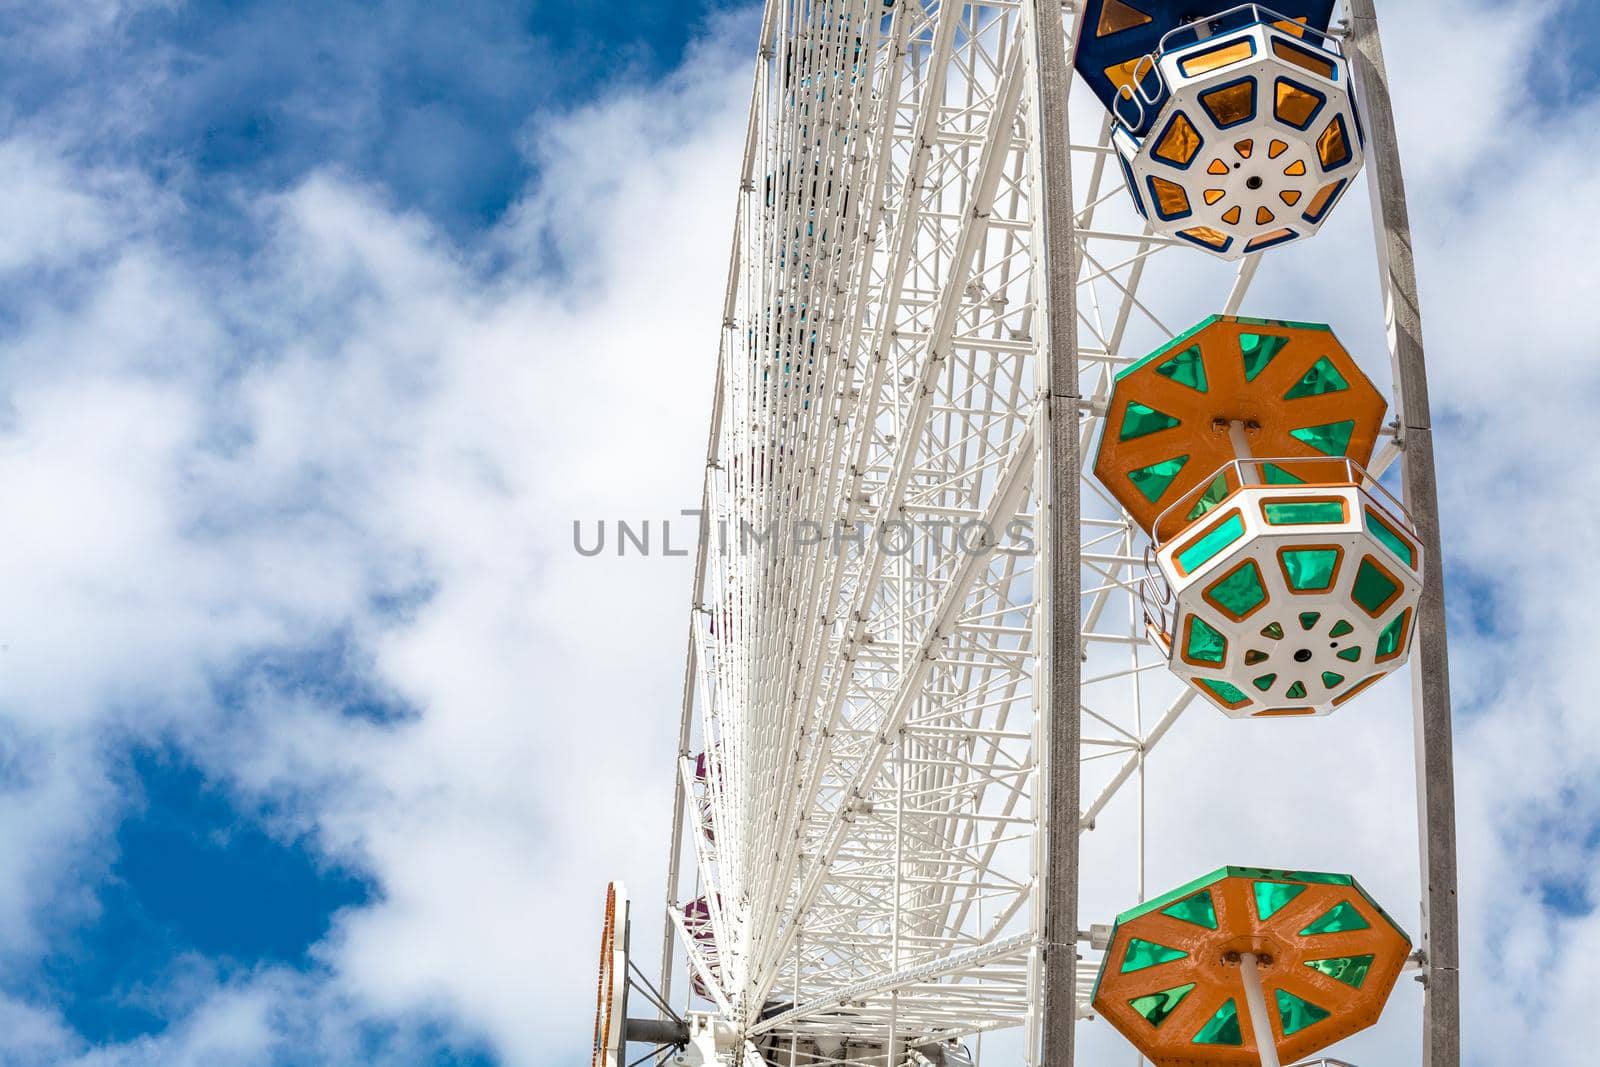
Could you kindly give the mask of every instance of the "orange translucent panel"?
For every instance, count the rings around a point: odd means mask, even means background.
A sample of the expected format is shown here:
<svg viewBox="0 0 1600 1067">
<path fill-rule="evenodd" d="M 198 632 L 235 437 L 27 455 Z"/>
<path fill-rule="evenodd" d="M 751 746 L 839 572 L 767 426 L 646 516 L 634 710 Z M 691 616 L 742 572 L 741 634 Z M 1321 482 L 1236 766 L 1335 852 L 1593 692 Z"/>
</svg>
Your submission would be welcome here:
<svg viewBox="0 0 1600 1067">
<path fill-rule="evenodd" d="M 1284 20 L 1274 23 L 1274 28 L 1297 37 L 1303 37 L 1305 24 L 1309 21 L 1305 16 L 1292 20 Z"/>
<path fill-rule="evenodd" d="M 1229 238 L 1224 234 L 1212 228 L 1203 226 L 1186 229 L 1181 232 L 1215 248 L 1223 248 L 1228 242 Z"/>
<path fill-rule="evenodd" d="M 1151 183 L 1162 215 L 1172 217 L 1188 213 L 1190 209 L 1189 201 L 1183 187 L 1173 182 L 1157 177 L 1151 177 Z"/>
<path fill-rule="evenodd" d="M 1241 207 L 1236 205 L 1224 213 L 1222 217 L 1223 221 L 1231 225 L 1237 225 L 1240 221 L 1241 217 Z"/>
<path fill-rule="evenodd" d="M 1169 124 L 1159 143 L 1153 153 L 1156 157 L 1180 166 L 1186 166 L 1192 161 L 1200 146 L 1201 141 L 1199 133 L 1184 113 L 1180 111 Z"/>
<path fill-rule="evenodd" d="M 1275 159 L 1289 148 L 1287 143 L 1277 139 L 1271 139 L 1269 146 L 1269 158 Z"/>
<path fill-rule="evenodd" d="M 1226 194 L 1224 190 L 1220 189 L 1207 189 L 1203 191 L 1203 196 L 1207 205 L 1213 205 L 1223 198 Z"/>
<path fill-rule="evenodd" d="M 1305 176 L 1307 168 L 1303 160 L 1297 160 L 1286 167 L 1284 171 L 1285 175 L 1292 176 Z"/>
<path fill-rule="evenodd" d="M 1254 53 L 1254 43 L 1248 38 L 1243 38 L 1184 59 L 1180 64 L 1184 76 L 1192 76 L 1215 70 L 1250 58 Z"/>
<path fill-rule="evenodd" d="M 1245 139 L 1235 143 L 1234 146 L 1237 153 L 1243 158 L 1250 158 L 1253 148 L 1253 139 Z"/>
<path fill-rule="evenodd" d="M 1288 228 L 1280 228 L 1261 235 L 1253 239 L 1247 244 L 1246 249 L 1248 251 L 1273 244 L 1280 240 L 1294 235 L 1294 231 Z"/>
<path fill-rule="evenodd" d="M 1275 215 L 1267 208 L 1263 206 L 1258 208 L 1255 218 L 1257 225 L 1263 225 L 1275 220 Z"/>
<path fill-rule="evenodd" d="M 1096 32 L 1097 37 L 1103 37 L 1151 22 L 1153 17 L 1121 0 L 1104 0 Z"/>
<path fill-rule="evenodd" d="M 1331 168 L 1345 162 L 1351 154 L 1346 140 L 1343 119 L 1336 115 L 1334 119 L 1318 138 L 1318 152 L 1324 169 Z"/>
<path fill-rule="evenodd" d="M 1216 159 L 1207 167 L 1207 173 L 1215 175 L 1225 175 L 1229 173 L 1228 165 L 1220 159 Z"/>
<path fill-rule="evenodd" d="M 1302 192 L 1297 190 L 1285 190 L 1280 192 L 1280 197 L 1287 206 L 1295 206 L 1302 197 Z"/>
<path fill-rule="evenodd" d="M 1305 128 L 1323 102 L 1318 96 L 1284 79 L 1278 79 L 1275 84 L 1275 114 L 1279 120 L 1297 128 Z"/>
<path fill-rule="evenodd" d="M 1136 83 L 1135 72 L 1141 65 L 1148 65 L 1149 56 L 1140 56 L 1133 59 L 1107 66 L 1103 72 L 1113 85 L 1119 88 L 1131 87 Z"/>
<path fill-rule="evenodd" d="M 1343 184 L 1340 180 L 1324 186 L 1316 193 L 1306 210 L 1305 214 L 1313 219 L 1319 218 L 1326 209 L 1330 200 Z"/>
<path fill-rule="evenodd" d="M 1247 120 L 1254 115 L 1255 107 L 1255 83 L 1254 78 L 1199 94 L 1201 103 L 1220 127 L 1228 127 Z"/>
<path fill-rule="evenodd" d="M 1330 80 L 1334 80 L 1335 66 L 1331 60 L 1323 58 L 1278 39 L 1273 39 L 1272 44 L 1275 55 L 1288 62 Z"/>
</svg>

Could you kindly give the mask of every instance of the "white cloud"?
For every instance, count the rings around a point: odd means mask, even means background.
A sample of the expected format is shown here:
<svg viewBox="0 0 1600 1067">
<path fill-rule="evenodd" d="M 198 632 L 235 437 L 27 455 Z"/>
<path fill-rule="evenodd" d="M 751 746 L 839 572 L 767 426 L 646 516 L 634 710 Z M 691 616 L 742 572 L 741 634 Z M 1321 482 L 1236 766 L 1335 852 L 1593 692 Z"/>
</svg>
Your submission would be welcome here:
<svg viewBox="0 0 1600 1067">
<path fill-rule="evenodd" d="M 9 862 L 0 883 L 0 931 L 23 969 L 59 921 L 54 895 L 99 878 L 118 800 L 101 776 L 108 735 L 177 736 L 214 775 L 283 806 L 278 831 L 311 834 L 330 855 L 360 861 L 382 886 L 379 902 L 343 917 L 319 953 L 329 975 L 318 996 L 384 1017 L 451 1017 L 521 1064 L 579 1044 L 592 987 L 593 913 L 608 877 L 659 885 L 680 668 L 685 565 L 671 560 L 580 559 L 569 544 L 573 519 L 665 517 L 695 499 L 729 230 L 722 180 L 737 159 L 741 82 L 722 37 L 701 48 L 697 68 L 647 92 L 624 93 L 550 125 L 539 139 L 547 174 L 496 239 L 500 253 L 529 258 L 534 242 L 553 240 L 566 280 L 519 267 L 493 277 L 419 218 L 390 210 L 380 193 L 325 174 L 253 205 L 264 244 L 248 262 L 193 258 L 157 232 L 172 207 L 132 175 L 110 182 L 17 141 L 0 158 L 17 178 L 3 268 L 70 262 L 71 286 L 28 292 L 20 328 L 6 340 L 0 481 L 12 506 L 3 561 L 4 707 L 29 758 L 0 825 Z M 251 649 L 309 643 L 339 626 L 352 626 L 375 677 L 421 714 L 396 727 L 343 717 L 304 698 L 257 691 L 243 708 L 218 708 L 207 685 Z M 218 990 L 164 1034 L 83 1062 L 257 1062 L 273 1048 L 286 975 Z M 396 614 L 374 598 L 420 589 L 430 595 Z M 7 1055 L 39 1043 L 17 1026 Z"/>
</svg>

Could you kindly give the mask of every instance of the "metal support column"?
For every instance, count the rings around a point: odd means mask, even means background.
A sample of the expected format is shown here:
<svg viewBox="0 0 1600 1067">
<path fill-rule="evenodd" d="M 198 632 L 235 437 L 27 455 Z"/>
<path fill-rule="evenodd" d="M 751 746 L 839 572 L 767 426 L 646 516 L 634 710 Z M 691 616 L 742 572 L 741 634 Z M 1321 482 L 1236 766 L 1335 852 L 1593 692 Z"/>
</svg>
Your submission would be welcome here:
<svg viewBox="0 0 1600 1067">
<path fill-rule="evenodd" d="M 687 798 L 682 774 L 674 774 L 674 795 L 671 820 L 670 842 L 665 908 L 669 914 L 678 907 L 679 868 L 683 843 L 683 827 Z M 691 631 L 688 648 L 675 768 L 678 760 L 688 757 L 693 705 L 696 663 L 694 638 Z M 666 1007 L 670 1002 L 675 933 L 670 919 L 663 917 L 663 939 L 659 985 L 662 1003 L 658 1018 L 666 1019 Z M 699 623 L 698 615 L 691 615 L 691 627 Z M 699 594 L 698 574 L 694 593 Z"/>
<path fill-rule="evenodd" d="M 719 352 L 700 510 L 698 515 L 696 560 L 691 594 L 697 609 L 691 612 L 690 629 L 686 643 L 685 673 L 681 697 L 677 755 L 680 760 L 689 756 L 698 664 L 694 628 L 703 624 L 699 611 L 708 562 L 710 519 L 712 504 L 711 473 L 717 466 L 723 402 L 724 350 Z M 688 799 L 682 775 L 675 773 L 665 907 L 668 914 L 676 910 L 683 839 L 683 823 Z M 675 933 L 671 918 L 664 917 L 659 992 L 663 1005 L 670 1005 Z M 731 320 L 735 282 L 730 280 L 724 319 Z M 739 244 L 736 231 L 732 259 L 737 265 Z M 659 1017 L 666 1018 L 665 1008 Z"/>
<path fill-rule="evenodd" d="M 1353 61 L 1367 117 L 1369 177 L 1381 286 L 1401 424 L 1405 503 L 1415 519 L 1428 562 L 1420 604 L 1412 669 L 1416 731 L 1418 804 L 1423 887 L 1421 943 L 1425 989 L 1423 1067 L 1458 1067 L 1460 1061 L 1457 893 L 1451 711 L 1438 498 L 1413 247 L 1388 82 L 1373 0 L 1349 0 Z"/>
<path fill-rule="evenodd" d="M 1080 490 L 1079 399 L 1076 292 L 1078 272 L 1069 136 L 1068 91 L 1072 72 L 1066 52 L 1061 0 L 1032 0 L 1035 128 L 1038 132 L 1039 228 L 1044 243 L 1034 262 L 1045 274 L 1038 290 L 1047 300 L 1042 326 L 1047 344 L 1049 432 L 1044 441 L 1046 482 L 1039 490 L 1046 513 L 1044 542 L 1049 548 L 1048 655 L 1041 680 L 1048 694 L 1048 747 L 1043 765 L 1047 837 L 1044 868 L 1045 896 L 1041 1019 L 1042 1062 L 1050 1067 L 1072 1067 L 1075 1046 L 1080 784 Z"/>
</svg>

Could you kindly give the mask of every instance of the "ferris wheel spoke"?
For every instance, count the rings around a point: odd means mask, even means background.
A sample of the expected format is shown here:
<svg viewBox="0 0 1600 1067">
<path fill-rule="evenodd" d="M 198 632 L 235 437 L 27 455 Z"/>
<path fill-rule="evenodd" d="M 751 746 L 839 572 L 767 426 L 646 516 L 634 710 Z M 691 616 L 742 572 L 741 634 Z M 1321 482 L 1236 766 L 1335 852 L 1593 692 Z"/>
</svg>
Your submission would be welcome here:
<svg viewBox="0 0 1600 1067">
<path fill-rule="evenodd" d="M 1042 96 L 1033 62 L 1056 29 L 1054 4 L 769 0 L 765 13 L 724 310 L 712 431 L 703 486 L 706 535 L 696 559 L 668 912 L 700 998 L 771 1063 L 884 1063 L 885 1067 L 966 1062 L 941 1042 L 1085 1014 L 1096 988 L 1088 969 L 1109 957 L 1083 944 L 1084 963 L 1068 981 L 1057 951 L 1046 966 L 1044 923 L 1060 896 L 1051 892 L 1052 848 L 1103 823 L 1098 834 L 1126 844 L 1128 868 L 1094 868 L 1144 893 L 1144 786 L 1153 755 L 1203 693 L 1173 650 L 1182 618 L 1173 573 L 1137 492 L 1171 500 L 1167 487 L 1190 456 L 1150 456 L 1108 479 L 1097 458 L 1164 419 L 1177 419 L 1154 401 L 1129 416 L 1127 381 L 1148 379 L 1151 343 L 1168 343 L 1187 301 L 1172 300 L 1172 277 L 1207 257 L 1193 245 L 1216 231 L 1183 232 L 1128 190 L 1127 174 L 1146 175 L 1150 142 L 1106 106 L 1087 121 L 1082 93 Z M 1072 715 L 1092 732 L 1080 740 L 1071 774 L 1079 781 L 1076 819 L 1053 827 L 1046 805 L 1052 784 L 1067 773 L 1050 747 L 1052 724 L 1071 721 L 1044 689 L 1067 648 L 1073 648 Z M 1083 48 L 1171 14 L 1158 0 L 1085 0 L 1060 11 L 1068 56 L 1088 10 Z M 1212 249 L 1239 264 L 1229 271 L 1195 269 L 1188 288 L 1209 291 L 1225 315 L 1237 315 L 1265 261 L 1255 248 Z M 1256 141 L 1212 136 L 1190 186 L 1191 208 L 1235 194 L 1246 174 L 1220 173 L 1213 148 L 1249 158 Z M 1292 32 L 1268 18 L 1222 12 L 1188 34 L 1253 33 L 1290 51 L 1324 39 L 1315 25 Z M 1406 486 L 1415 473 L 1400 433 L 1385 430 L 1361 491 L 1404 458 Z M 1386 275 L 1414 346 L 1414 294 L 1404 269 Z M 1054 208 L 1045 181 L 1046 123 L 1057 185 L 1071 174 L 1076 195 Z M 1050 354 L 1076 336 L 1077 371 L 1053 381 Z M 1075 494 L 1078 526 L 1048 544 L 1051 518 Z M 1052 470 L 1055 449 L 1079 448 L 1081 468 Z M 679 901 L 680 861 L 697 875 L 694 900 Z M 1170 381 L 1206 393 L 1192 369 L 1172 368 Z M 1075 572 L 1068 604 L 1050 591 Z M 1086 71 L 1090 88 L 1122 67 Z M 789 543 L 789 530 L 819 530 L 808 542 Z M 1022 1058 L 1039 1063 L 1039 1044 L 1029 1037 Z M 1053 621 L 1077 617 L 1066 643 Z M 1328 687 L 1362 681 L 1322 672 Z M 1277 675 L 1244 679 L 1264 693 Z"/>
</svg>

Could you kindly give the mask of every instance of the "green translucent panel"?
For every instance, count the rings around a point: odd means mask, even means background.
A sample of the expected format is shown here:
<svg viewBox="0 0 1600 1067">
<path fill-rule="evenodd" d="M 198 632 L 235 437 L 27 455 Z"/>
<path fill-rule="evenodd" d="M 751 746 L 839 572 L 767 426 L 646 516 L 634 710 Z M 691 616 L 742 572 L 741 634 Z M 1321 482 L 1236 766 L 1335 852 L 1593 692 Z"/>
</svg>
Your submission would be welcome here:
<svg viewBox="0 0 1600 1067">
<path fill-rule="evenodd" d="M 1345 522 L 1344 505 L 1338 501 L 1291 501 L 1265 504 L 1263 510 L 1268 523 L 1274 525 L 1303 524 L 1336 524 Z"/>
<path fill-rule="evenodd" d="M 1332 585 L 1335 571 L 1339 561 L 1339 552 L 1335 549 L 1286 549 L 1280 554 L 1290 587 L 1298 591 L 1312 591 L 1328 589 Z"/>
<path fill-rule="evenodd" d="M 1376 615 L 1397 591 L 1400 587 L 1379 569 L 1370 558 L 1364 558 L 1357 573 L 1352 593 L 1352 599 L 1371 615 Z"/>
<path fill-rule="evenodd" d="M 1342 650 L 1336 653 L 1337 658 L 1349 662 L 1354 663 L 1359 661 L 1362 653 L 1361 647 L 1357 646 Z"/>
<path fill-rule="evenodd" d="M 1239 339 L 1247 381 L 1254 381 L 1260 374 L 1288 343 L 1289 337 L 1250 333 L 1242 333 Z"/>
<path fill-rule="evenodd" d="M 1115 380 L 1120 381 L 1137 372 L 1152 361 L 1160 359 L 1185 344 L 1188 340 L 1220 320 L 1221 316 L 1214 315 L 1208 317 L 1139 360 L 1117 372 Z"/>
<path fill-rule="evenodd" d="M 1121 973 L 1129 973 L 1187 957 L 1186 952 L 1141 939 L 1132 937 L 1121 967 Z"/>
<path fill-rule="evenodd" d="M 1320 358 L 1294 386 L 1285 395 L 1285 399 L 1289 400 L 1347 390 L 1349 385 L 1332 362 L 1325 356 Z"/>
<path fill-rule="evenodd" d="M 1228 682 L 1205 679 L 1201 679 L 1200 684 L 1214 694 L 1224 703 L 1230 705 L 1235 705 L 1246 702 L 1247 698 L 1245 693 Z"/>
<path fill-rule="evenodd" d="M 1242 1046 L 1243 1042 L 1237 1008 L 1234 1000 L 1229 999 L 1200 1030 L 1192 1040 L 1192 1044 L 1202 1044 Z"/>
<path fill-rule="evenodd" d="M 1286 873 L 1299 880 L 1307 883 L 1352 886 L 1354 880 L 1350 875 L 1321 872 L 1295 871 Z"/>
<path fill-rule="evenodd" d="M 1277 640 L 1281 640 L 1284 636 L 1284 631 L 1280 623 L 1274 622 L 1262 629 L 1261 635 Z"/>
<path fill-rule="evenodd" d="M 1405 633 L 1405 624 L 1409 621 L 1407 612 L 1402 612 L 1380 634 L 1375 651 L 1375 656 L 1380 659 L 1394 655 L 1400 647 L 1404 639 Z"/>
<path fill-rule="evenodd" d="M 1265 921 L 1304 892 L 1306 886 L 1289 883 L 1265 881 L 1255 881 L 1253 885 L 1257 913 L 1260 920 Z"/>
<path fill-rule="evenodd" d="M 1137 401 L 1130 401 L 1126 408 L 1120 432 L 1120 440 L 1125 441 L 1147 435 L 1180 425 L 1180 420 L 1150 407 Z"/>
<path fill-rule="evenodd" d="M 1196 987 L 1194 982 L 1185 985 L 1132 999 L 1128 1004 L 1154 1027 L 1158 1028 L 1176 1009 L 1183 1000 Z"/>
<path fill-rule="evenodd" d="M 1340 620 L 1334 625 L 1330 631 L 1330 637 L 1337 638 L 1347 635 L 1354 632 L 1354 628 L 1348 621 Z"/>
<path fill-rule="evenodd" d="M 1188 461 L 1188 454 L 1128 472 L 1128 478 L 1145 498 L 1153 504 L 1159 500 Z"/>
<path fill-rule="evenodd" d="M 1300 932 L 1300 936 L 1327 934 L 1368 929 L 1369 924 L 1352 904 L 1347 901 L 1340 903 Z"/>
<path fill-rule="evenodd" d="M 1230 545 L 1244 536 L 1244 524 L 1241 516 L 1236 513 L 1230 515 L 1205 535 L 1177 554 L 1177 562 L 1184 573 L 1191 573 L 1221 552 Z"/>
<path fill-rule="evenodd" d="M 1207 392 L 1207 380 L 1200 348 L 1196 345 L 1188 348 L 1155 368 L 1157 373 L 1199 392 Z"/>
<path fill-rule="evenodd" d="M 1375 959 L 1374 954 L 1361 956 L 1341 957 L 1306 962 L 1306 966 L 1353 988 L 1360 989 Z"/>
<path fill-rule="evenodd" d="M 1248 666 L 1253 666 L 1265 661 L 1269 658 L 1266 653 L 1256 650 L 1246 650 L 1244 663 Z"/>
<path fill-rule="evenodd" d="M 1172 890 L 1144 902 L 1115 916 L 1117 924 L 1124 924 L 1142 916 L 1151 914 L 1228 878 L 1336 885 L 1354 888 L 1356 892 L 1361 892 L 1350 875 L 1344 874 L 1226 866 L 1217 869 Z M 1384 913 L 1368 898 L 1364 898 L 1380 914 Z"/>
<path fill-rule="evenodd" d="M 1285 327 L 1304 330 L 1311 330 L 1331 333 L 1331 327 L 1325 324 L 1287 320 L 1274 320 L 1241 316 L 1237 316 L 1233 320 L 1241 324 Z M 1218 317 L 1213 316 L 1213 321 Z"/>
<path fill-rule="evenodd" d="M 1371 509 L 1366 509 L 1368 531 L 1387 547 L 1409 567 L 1415 568 L 1415 553 L 1412 547 L 1390 530 L 1386 524 L 1377 518 Z"/>
<path fill-rule="evenodd" d="M 1217 926 L 1216 912 L 1210 891 L 1206 890 L 1177 902 L 1162 910 L 1162 914 L 1199 926 L 1215 930 Z"/>
<path fill-rule="evenodd" d="M 1345 456 L 1355 425 L 1354 419 L 1294 429 L 1290 431 L 1291 436 L 1328 456 Z"/>
<path fill-rule="evenodd" d="M 1302 699 L 1306 697 L 1307 693 L 1305 685 L 1300 681 L 1296 681 L 1285 693 L 1286 698 L 1293 699 Z"/>
<path fill-rule="evenodd" d="M 1315 627 L 1320 619 L 1320 612 L 1302 612 L 1298 614 L 1298 619 L 1303 630 L 1309 631 Z"/>
<path fill-rule="evenodd" d="M 1314 1024 L 1330 1017 L 1331 1012 L 1279 988 L 1275 993 L 1283 1034 L 1288 1037 Z"/>
<path fill-rule="evenodd" d="M 1218 631 L 1198 616 L 1190 615 L 1188 623 L 1188 634 L 1185 650 L 1186 657 L 1191 660 L 1220 666 L 1226 657 L 1227 643 L 1226 638 Z"/>
<path fill-rule="evenodd" d="M 1344 676 L 1336 673 L 1325 671 L 1321 673 L 1321 680 L 1326 688 L 1331 690 L 1342 684 L 1345 679 Z"/>
<path fill-rule="evenodd" d="M 1262 692 L 1267 692 L 1276 681 L 1277 677 L 1277 673 L 1272 673 L 1253 679 L 1252 684 Z"/>
<path fill-rule="evenodd" d="M 1129 922 L 1136 918 L 1156 912 L 1169 905 L 1184 899 L 1228 876 L 1229 868 L 1221 868 L 1163 894 L 1145 901 L 1140 905 L 1116 915 L 1116 923 L 1121 924 Z"/>
<path fill-rule="evenodd" d="M 1191 521 L 1200 517 L 1208 512 L 1227 497 L 1229 488 L 1226 474 L 1220 474 L 1211 484 L 1201 496 L 1186 518 Z"/>
<path fill-rule="evenodd" d="M 1207 595 L 1235 618 L 1243 618 L 1267 599 L 1260 572 L 1254 561 L 1248 561 L 1207 589 Z"/>
<path fill-rule="evenodd" d="M 1265 482 L 1270 485 L 1287 485 L 1304 484 L 1304 479 L 1289 472 L 1274 464 L 1267 463 L 1262 465 L 1261 470 Z"/>
</svg>

